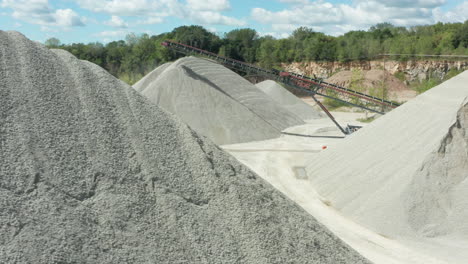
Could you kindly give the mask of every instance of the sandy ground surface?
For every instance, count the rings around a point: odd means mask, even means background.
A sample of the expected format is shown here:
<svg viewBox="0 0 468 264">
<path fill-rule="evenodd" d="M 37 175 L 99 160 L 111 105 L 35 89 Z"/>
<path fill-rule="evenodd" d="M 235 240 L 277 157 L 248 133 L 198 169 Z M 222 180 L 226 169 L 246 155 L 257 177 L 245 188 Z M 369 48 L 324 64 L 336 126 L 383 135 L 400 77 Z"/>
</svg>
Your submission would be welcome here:
<svg viewBox="0 0 468 264">
<path fill-rule="evenodd" d="M 431 250 L 438 249 L 437 243 L 427 243 L 423 241 L 409 241 L 396 240 L 368 229 L 344 216 L 334 208 L 330 201 L 318 194 L 308 179 L 305 168 L 314 162 L 314 156 L 323 151 L 328 151 L 349 138 L 339 138 L 343 136 L 328 119 L 311 120 L 306 125 L 294 127 L 286 130 L 287 132 L 315 136 L 317 137 L 305 137 L 284 135 L 276 139 L 239 144 L 221 146 L 240 161 L 251 169 L 306 210 L 335 234 L 365 257 L 376 263 L 450 263 L 431 256 Z M 355 119 L 364 117 L 365 113 L 332 112 L 336 119 L 343 125 L 349 124 L 367 126 L 361 123 Z M 454 247 L 446 252 L 447 256 L 455 251 L 458 247 Z"/>
</svg>

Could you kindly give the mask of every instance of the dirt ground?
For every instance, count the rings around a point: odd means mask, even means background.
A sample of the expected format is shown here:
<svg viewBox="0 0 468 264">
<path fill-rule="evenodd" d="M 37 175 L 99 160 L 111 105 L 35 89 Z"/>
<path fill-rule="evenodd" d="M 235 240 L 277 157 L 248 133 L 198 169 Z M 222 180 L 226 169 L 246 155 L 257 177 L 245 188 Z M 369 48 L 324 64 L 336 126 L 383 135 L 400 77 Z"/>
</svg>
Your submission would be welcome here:
<svg viewBox="0 0 468 264">
<path fill-rule="evenodd" d="M 387 88 L 388 97 L 389 99 L 403 102 L 415 97 L 417 93 L 411 89 L 403 82 L 388 72 L 381 70 L 371 70 L 367 71 L 362 71 L 358 72 L 348 71 L 342 71 L 335 74 L 326 80 L 328 82 L 359 91 L 380 97 L 382 97 L 382 87 Z"/>
</svg>

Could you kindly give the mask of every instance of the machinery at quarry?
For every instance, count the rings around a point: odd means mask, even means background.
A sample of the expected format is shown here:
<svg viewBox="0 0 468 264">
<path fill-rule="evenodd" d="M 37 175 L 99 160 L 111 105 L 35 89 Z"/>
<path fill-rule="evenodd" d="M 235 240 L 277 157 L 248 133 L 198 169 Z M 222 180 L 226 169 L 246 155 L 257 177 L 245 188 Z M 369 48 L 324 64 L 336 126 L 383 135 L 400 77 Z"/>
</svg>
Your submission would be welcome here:
<svg viewBox="0 0 468 264">
<path fill-rule="evenodd" d="M 266 69 L 244 62 L 218 55 L 214 53 L 184 44 L 169 40 L 160 43 L 166 47 L 177 52 L 188 55 L 193 54 L 201 55 L 220 63 L 229 68 L 246 73 L 260 75 L 268 79 L 276 81 L 294 89 L 303 91 L 310 95 L 317 104 L 326 114 L 342 133 L 346 135 L 350 134 L 360 128 L 359 126 L 348 125 L 344 127 L 338 123 L 338 122 L 330 112 L 316 97 L 316 95 L 321 96 L 344 103 L 353 107 L 357 107 L 361 109 L 383 115 L 386 112 L 399 106 L 398 103 L 367 94 L 311 77 L 291 72 L 281 71 L 274 69 Z"/>
</svg>

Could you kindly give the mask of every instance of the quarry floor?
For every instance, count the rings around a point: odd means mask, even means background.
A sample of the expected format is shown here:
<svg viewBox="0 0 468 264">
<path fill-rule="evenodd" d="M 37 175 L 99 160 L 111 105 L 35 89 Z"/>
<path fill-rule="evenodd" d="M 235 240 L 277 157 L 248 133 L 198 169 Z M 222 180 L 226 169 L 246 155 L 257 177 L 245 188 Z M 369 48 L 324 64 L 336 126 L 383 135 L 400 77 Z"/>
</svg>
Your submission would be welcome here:
<svg viewBox="0 0 468 264">
<path fill-rule="evenodd" d="M 323 118 L 310 121 L 305 125 L 289 128 L 283 132 L 314 136 L 312 137 L 285 135 L 275 139 L 222 146 L 228 152 L 298 204 L 349 245 L 365 257 L 376 263 L 466 263 L 468 249 L 468 245 L 447 239 L 410 241 L 403 238 L 392 238 L 383 236 L 360 225 L 347 218 L 334 209 L 332 203 L 319 195 L 308 180 L 305 168 L 318 152 L 331 149 L 342 140 L 347 140 L 343 136 L 328 118 Z M 365 126 L 366 124 L 356 120 L 367 116 L 363 113 L 331 112 L 341 125 L 349 124 Z"/>
</svg>

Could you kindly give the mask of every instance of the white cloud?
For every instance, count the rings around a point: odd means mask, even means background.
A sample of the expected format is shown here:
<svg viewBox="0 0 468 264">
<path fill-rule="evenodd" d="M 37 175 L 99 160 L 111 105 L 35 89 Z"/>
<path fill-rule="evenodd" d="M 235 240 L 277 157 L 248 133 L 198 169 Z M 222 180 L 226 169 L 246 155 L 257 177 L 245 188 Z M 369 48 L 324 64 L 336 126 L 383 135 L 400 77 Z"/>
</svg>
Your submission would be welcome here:
<svg viewBox="0 0 468 264">
<path fill-rule="evenodd" d="M 308 0 L 280 0 L 278 1 L 284 3 L 299 4 L 305 4 L 309 2 Z"/>
<path fill-rule="evenodd" d="M 70 9 L 57 9 L 53 15 L 55 19 L 55 25 L 56 25 L 64 27 L 85 26 L 81 19 L 78 15 L 77 13 Z"/>
<path fill-rule="evenodd" d="M 217 34 L 218 33 L 217 29 L 213 27 L 209 27 L 208 29 L 207 27 L 207 31 L 211 32 L 212 33 Z"/>
<path fill-rule="evenodd" d="M 304 6 L 296 6 L 292 8 L 276 12 L 272 12 L 262 8 L 254 8 L 252 11 L 252 17 L 259 22 L 266 24 L 307 24 L 338 23 L 342 21 L 343 13 L 340 8 L 332 5 L 332 4 L 324 2 L 315 2 Z"/>
<path fill-rule="evenodd" d="M 465 1 L 465 2 L 459 5 L 454 9 L 447 12 L 443 12 L 440 8 L 437 8 L 433 10 L 433 15 L 436 21 L 445 22 L 463 22 L 467 20 L 468 20 L 468 1 Z"/>
<path fill-rule="evenodd" d="M 58 30 L 57 29 L 45 26 L 41 26 L 40 29 L 40 31 L 45 32 L 52 32 L 56 33 L 60 31 Z"/>
<path fill-rule="evenodd" d="M 53 10 L 49 4 L 48 0 L 3 0 L 0 5 L 2 8 L 9 8 L 13 10 L 12 17 L 16 19 L 22 20 L 30 23 L 48 27 L 52 26 L 65 27 L 69 27 L 84 26 L 83 20 L 79 17 L 77 13 L 70 9 L 61 9 Z"/>
<path fill-rule="evenodd" d="M 148 18 L 141 20 L 139 20 L 135 23 L 139 24 L 148 25 L 159 24 L 164 22 L 164 19 L 161 17 L 148 17 Z"/>
<path fill-rule="evenodd" d="M 126 16 L 132 16 L 145 15 L 149 12 L 160 9 L 164 7 L 164 2 L 168 2 L 165 0 L 161 1 L 139 0 L 78 0 L 77 2 L 81 7 L 89 10 L 94 12 L 109 13 L 107 14 Z"/>
<path fill-rule="evenodd" d="M 369 27 L 378 23 L 387 22 L 391 23 L 397 26 L 408 26 L 430 24 L 440 21 L 448 22 L 463 21 L 467 19 L 468 13 L 468 1 L 466 1 L 454 11 L 448 12 L 442 12 L 440 6 L 446 3 L 446 0 L 356 0 L 349 4 L 335 4 L 322 0 L 313 1 L 307 0 L 278 0 L 281 2 L 289 4 L 288 8 L 278 11 L 273 11 L 263 8 L 253 8 L 251 11 L 251 18 L 265 25 L 267 25 L 277 34 L 290 33 L 296 28 L 300 26 L 305 26 L 310 27 L 317 31 L 321 31 L 329 34 L 336 35 L 342 34 L 350 30 L 367 30 Z"/>
<path fill-rule="evenodd" d="M 128 26 L 128 25 L 124 20 L 117 16 L 113 15 L 112 15 L 110 20 L 103 23 L 105 24 L 113 27 L 120 28 L 127 28 Z"/>
<path fill-rule="evenodd" d="M 224 16 L 217 12 L 207 11 L 201 11 L 197 12 L 194 12 L 190 14 L 191 19 L 198 23 L 210 25 L 219 24 L 223 25 L 236 26 L 243 26 L 247 25 L 245 21 L 230 17 Z"/>
<path fill-rule="evenodd" d="M 205 11 L 223 11 L 230 8 L 230 4 L 228 0 L 186 0 L 186 2 L 179 0 L 77 0 L 78 4 L 83 8 L 96 12 L 106 13 L 115 15 L 126 16 L 143 16 L 153 12 L 160 12 L 163 10 L 168 13 L 178 13 L 178 9 Z"/>
<path fill-rule="evenodd" d="M 195 10 L 210 11 L 222 11 L 226 10 L 230 8 L 230 5 L 228 0 L 187 0 L 188 7 Z"/>
<path fill-rule="evenodd" d="M 208 25 L 222 25 L 241 26 L 246 25 L 245 21 L 236 18 L 223 15 L 221 12 L 229 9 L 230 5 L 229 0 L 77 0 L 78 4 L 83 8 L 96 12 L 104 13 L 117 16 L 133 16 L 143 18 L 137 21 L 137 24 L 154 24 L 161 23 L 165 17 L 172 16 L 181 19 L 187 19 L 197 23 Z"/>
<path fill-rule="evenodd" d="M 432 8 L 440 6 L 446 3 L 447 0 L 374 0 L 370 2 L 377 2 L 385 5 L 390 7 L 411 8 Z M 365 0 L 359 0 L 357 1 L 361 3 L 369 2 L 371 1 Z"/>
<path fill-rule="evenodd" d="M 275 32 L 291 32 L 298 27 L 297 25 L 293 24 L 274 24 L 273 23 L 272 28 Z"/>
<path fill-rule="evenodd" d="M 121 37 L 127 35 L 129 32 L 125 30 L 117 30 L 113 31 L 104 31 L 94 34 L 93 36 L 106 38 L 117 37 Z"/>
<path fill-rule="evenodd" d="M 258 32 L 259 37 L 270 36 L 277 39 L 284 38 L 286 38 L 290 36 L 290 34 L 288 33 L 269 32 L 260 32 L 262 31 Z"/>
</svg>

